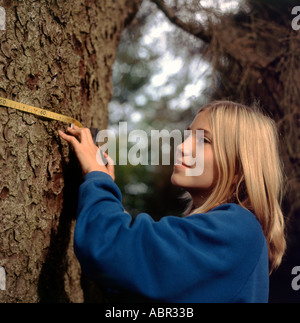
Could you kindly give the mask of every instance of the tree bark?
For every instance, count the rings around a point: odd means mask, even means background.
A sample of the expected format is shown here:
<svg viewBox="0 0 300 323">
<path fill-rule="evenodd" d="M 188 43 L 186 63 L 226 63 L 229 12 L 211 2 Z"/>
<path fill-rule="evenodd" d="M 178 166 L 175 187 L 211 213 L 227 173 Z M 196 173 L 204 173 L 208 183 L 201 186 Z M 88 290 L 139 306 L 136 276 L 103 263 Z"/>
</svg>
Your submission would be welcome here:
<svg viewBox="0 0 300 323">
<path fill-rule="evenodd" d="M 0 171 L 1 175 L 0 188 L 0 267 L 4 268 L 6 273 L 6 290 L 0 292 L 0 302 L 83 302 L 87 296 L 88 290 L 82 289 L 80 268 L 73 251 L 73 234 L 76 212 L 76 202 L 80 170 L 77 162 L 68 145 L 62 143 L 57 134 L 58 129 L 63 129 L 66 125 L 0 106 Z M 6 10 L 6 31 L 0 31 L 0 96 L 74 117 L 87 127 L 107 128 L 108 104 L 112 94 L 111 74 L 118 44 L 122 30 L 138 10 L 140 0 L 97 1 L 93 0 L 55 1 L 20 1 L 0 0 L 0 5 Z"/>
</svg>

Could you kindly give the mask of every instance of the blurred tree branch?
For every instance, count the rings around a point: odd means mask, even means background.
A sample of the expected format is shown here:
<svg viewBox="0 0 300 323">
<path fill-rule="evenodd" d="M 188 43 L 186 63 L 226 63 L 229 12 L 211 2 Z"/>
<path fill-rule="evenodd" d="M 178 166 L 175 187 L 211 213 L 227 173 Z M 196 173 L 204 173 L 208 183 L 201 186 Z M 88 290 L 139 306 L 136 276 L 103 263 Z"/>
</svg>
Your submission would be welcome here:
<svg viewBox="0 0 300 323">
<path fill-rule="evenodd" d="M 152 2 L 156 4 L 159 9 L 163 12 L 170 21 L 172 23 L 179 27 L 190 34 L 191 34 L 198 38 L 207 43 L 210 43 L 212 39 L 212 35 L 210 31 L 210 29 L 204 29 L 206 28 L 202 25 L 198 25 L 191 23 L 187 23 L 178 18 L 172 9 L 167 6 L 164 1 L 165 0 L 151 0 Z"/>
</svg>

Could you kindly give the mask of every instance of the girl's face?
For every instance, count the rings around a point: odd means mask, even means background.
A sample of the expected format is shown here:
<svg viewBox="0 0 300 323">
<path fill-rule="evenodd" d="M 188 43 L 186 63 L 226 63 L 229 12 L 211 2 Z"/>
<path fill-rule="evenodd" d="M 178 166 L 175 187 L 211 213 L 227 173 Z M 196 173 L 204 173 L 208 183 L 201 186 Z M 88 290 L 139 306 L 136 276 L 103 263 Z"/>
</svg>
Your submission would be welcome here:
<svg viewBox="0 0 300 323">
<path fill-rule="evenodd" d="M 193 132 L 182 144 L 177 147 L 177 156 L 181 164 L 177 166 L 175 162 L 173 173 L 171 179 L 172 184 L 183 188 L 191 194 L 193 198 L 198 195 L 204 197 L 205 193 L 209 193 L 214 186 L 217 171 L 213 151 L 211 130 L 209 122 L 209 112 L 205 110 L 199 113 L 195 118 L 189 128 Z M 192 166 L 187 166 L 191 164 L 187 161 L 191 158 L 199 158 L 196 153 L 197 145 L 204 145 L 203 150 L 204 148 L 204 167 L 203 172 L 199 175 L 187 176 L 188 169 L 190 171 L 197 167 L 197 162 Z M 199 143 L 196 139 L 196 130 L 204 130 L 204 138 Z"/>
</svg>

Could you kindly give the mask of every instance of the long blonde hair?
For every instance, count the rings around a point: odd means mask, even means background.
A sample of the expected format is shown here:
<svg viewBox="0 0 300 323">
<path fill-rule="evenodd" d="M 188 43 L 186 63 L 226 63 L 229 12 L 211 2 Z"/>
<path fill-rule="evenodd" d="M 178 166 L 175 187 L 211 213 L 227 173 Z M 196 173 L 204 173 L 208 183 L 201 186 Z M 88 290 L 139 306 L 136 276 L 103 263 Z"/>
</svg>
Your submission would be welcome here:
<svg viewBox="0 0 300 323">
<path fill-rule="evenodd" d="M 286 246 L 284 231 L 284 218 L 280 207 L 284 190 L 284 185 L 282 165 L 279 157 L 278 142 L 278 136 L 275 122 L 269 117 L 262 113 L 258 106 L 249 107 L 229 101 L 216 101 L 205 106 L 199 111 L 208 110 L 212 134 L 213 148 L 217 169 L 217 176 L 215 184 L 210 195 L 200 207 L 196 209 L 189 208 L 188 213 L 204 213 L 218 205 L 230 202 L 236 203 L 252 212 L 260 223 L 267 241 L 269 253 L 269 269 L 270 273 L 280 265 Z"/>
</svg>

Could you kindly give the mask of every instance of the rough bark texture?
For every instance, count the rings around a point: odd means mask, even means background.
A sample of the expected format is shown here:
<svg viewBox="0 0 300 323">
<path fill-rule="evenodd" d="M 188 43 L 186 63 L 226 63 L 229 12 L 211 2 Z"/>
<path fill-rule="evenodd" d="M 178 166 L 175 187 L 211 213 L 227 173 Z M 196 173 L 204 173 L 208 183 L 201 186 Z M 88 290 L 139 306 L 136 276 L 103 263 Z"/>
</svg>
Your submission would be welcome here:
<svg viewBox="0 0 300 323">
<path fill-rule="evenodd" d="M 0 106 L 0 213 L 0 266 L 6 269 L 6 291 L 0 291 L 0 302 L 82 302 L 87 298 L 92 299 L 82 287 L 80 267 L 73 253 L 72 237 L 76 212 L 76 199 L 79 180 L 74 180 L 79 172 L 78 165 L 68 146 L 58 138 L 57 130 L 66 127 L 61 123 L 47 120 Z M 0 0 L 0 5 L 6 9 L 6 31 L 0 31 L 0 96 L 74 117 L 87 127 L 105 128 L 107 126 L 108 106 L 112 90 L 111 80 L 112 68 L 121 31 L 137 10 L 141 0 L 123 0 L 109 1 L 105 0 L 43 1 Z"/>
</svg>

